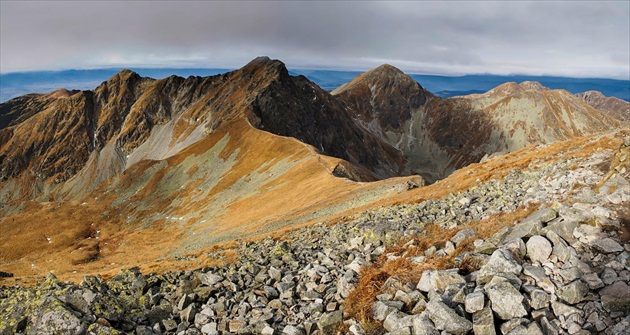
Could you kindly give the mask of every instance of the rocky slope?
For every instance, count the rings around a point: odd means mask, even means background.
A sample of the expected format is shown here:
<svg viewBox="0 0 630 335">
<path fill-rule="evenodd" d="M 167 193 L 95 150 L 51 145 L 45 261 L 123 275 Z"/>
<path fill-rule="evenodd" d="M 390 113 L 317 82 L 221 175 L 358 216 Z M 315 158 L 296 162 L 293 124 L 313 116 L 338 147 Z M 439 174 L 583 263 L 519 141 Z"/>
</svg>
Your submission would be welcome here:
<svg viewBox="0 0 630 335">
<path fill-rule="evenodd" d="M 89 275 L 79 284 L 59 282 L 52 274 L 34 288 L 0 287 L 0 334 L 304 334 L 376 334 L 436 334 L 442 331 L 454 334 L 565 334 L 598 333 L 623 335 L 630 325 L 630 244 L 619 235 L 627 218 L 630 201 L 630 134 L 626 132 L 579 142 L 557 144 L 513 156 L 538 157 L 523 168 L 508 168 L 504 177 L 488 180 L 440 199 L 433 199 L 411 204 L 377 208 L 354 216 L 332 226 L 321 224 L 289 232 L 280 239 L 267 238 L 256 242 L 244 242 L 238 246 L 238 262 L 194 270 L 142 275 L 137 269 L 124 270 L 109 280 Z M 353 307 L 345 302 L 371 266 L 405 259 L 419 278 L 411 282 L 395 277 L 382 276 L 374 285 L 379 293 L 371 307 L 372 322 L 353 318 L 347 311 Z M 483 220 L 528 205 L 537 205 L 538 210 L 513 222 L 500 222 L 491 238 L 482 238 Z M 452 233 L 447 241 L 436 240 L 430 248 L 419 248 L 423 240 L 432 240 L 431 227 L 440 227 Z M 434 264 L 437 258 L 453 257 L 458 267 L 450 270 L 434 267 L 418 273 L 414 268 Z M 472 174 L 500 161 L 520 157 L 497 157 L 473 169 L 464 169 L 461 173 Z M 411 197 L 426 191 L 421 188 L 408 191 Z M 395 245 L 406 236 L 404 244 Z M 439 183 L 454 183 L 448 179 Z"/>
<path fill-rule="evenodd" d="M 457 169 L 480 160 L 486 155 L 511 152 L 533 144 L 547 143 L 596 133 L 617 127 L 623 124 L 618 120 L 604 115 L 568 92 L 561 90 L 550 90 L 532 82 L 504 84 L 486 93 L 445 99 L 434 96 L 401 71 L 389 65 L 384 65 L 361 75 L 333 91 L 333 95 L 344 101 L 347 107 L 361 123 L 402 152 L 407 161 L 403 171 L 409 174 L 420 174 L 430 182 L 442 179 Z"/>
<path fill-rule="evenodd" d="M 575 95 L 588 103 L 588 104 L 597 109 L 606 112 L 611 116 L 625 122 L 630 122 L 630 102 L 614 97 L 607 97 L 597 91 L 589 91 L 581 93 Z"/>
<path fill-rule="evenodd" d="M 507 84 L 481 95 L 444 99 L 436 98 L 397 69 L 386 65 L 365 74 L 330 95 L 303 77 L 291 77 L 281 62 L 259 57 L 238 71 L 211 77 L 151 79 L 124 70 L 92 91 L 57 91 L 50 94 L 24 96 L 0 105 L 0 276 L 3 284 L 39 285 L 34 288 L 4 287 L 0 291 L 0 333 L 54 334 L 59 333 L 213 334 L 217 333 L 306 334 L 372 331 L 410 333 L 416 322 L 448 331 L 429 309 L 422 315 L 422 301 L 449 316 L 451 310 L 475 325 L 475 317 L 446 291 L 417 288 L 423 266 L 435 271 L 461 264 L 466 250 L 480 267 L 489 259 L 482 253 L 529 244 L 531 236 L 519 236 L 521 243 L 487 235 L 526 219 L 525 211 L 532 206 L 554 211 L 555 217 L 536 225 L 536 234 L 578 258 L 592 256 L 614 270 L 618 278 L 627 278 L 626 251 L 616 250 L 608 254 L 587 243 L 607 238 L 625 247 L 617 236 L 629 198 L 627 131 L 587 138 L 591 132 L 609 132 L 622 124 L 563 91 L 548 90 L 535 83 Z M 460 273 L 458 292 L 493 297 L 475 275 Z M 529 299 L 531 281 L 526 272 L 491 273 L 506 278 L 524 299 Z M 613 322 L 626 322 L 601 299 L 593 308 L 607 321 L 594 327 L 614 334 Z M 555 257 L 542 264 L 557 289 L 565 283 L 553 272 L 573 260 Z M 549 324 L 576 330 L 553 305 L 545 316 Z M 526 304 L 526 327 L 543 326 L 538 309 Z M 575 266 L 585 274 L 595 273 L 606 284 L 600 262 Z M 586 309 L 584 301 L 568 301 L 559 293 L 547 292 L 550 300 Z M 548 232 L 557 224 L 582 233 L 583 239 L 556 231 L 562 241 Z M 513 262 L 538 266 L 525 250 L 523 255 L 513 252 Z M 437 183 L 427 186 L 419 176 L 373 180 L 418 172 Z M 499 220 L 505 212 L 514 217 L 487 230 L 485 220 Z M 465 228 L 474 230 L 464 243 L 453 237 Z M 384 285 L 391 276 L 401 283 L 393 293 Z M 588 301 L 597 301 L 600 288 L 589 288 Z M 377 300 L 390 307 L 381 321 Z M 571 322 L 587 328 L 595 325 L 577 318 Z M 388 272 L 395 267 L 409 272 L 402 275 Z M 428 241 L 453 233 L 444 240 L 425 245 Z M 41 277 L 52 271 L 62 280 Z M 115 276 L 119 269 L 138 267 Z M 478 271 L 473 265 L 465 267 L 472 274 Z M 343 318 L 347 328 L 337 328 Z M 604 229 L 587 228 L 600 223 Z"/>
</svg>

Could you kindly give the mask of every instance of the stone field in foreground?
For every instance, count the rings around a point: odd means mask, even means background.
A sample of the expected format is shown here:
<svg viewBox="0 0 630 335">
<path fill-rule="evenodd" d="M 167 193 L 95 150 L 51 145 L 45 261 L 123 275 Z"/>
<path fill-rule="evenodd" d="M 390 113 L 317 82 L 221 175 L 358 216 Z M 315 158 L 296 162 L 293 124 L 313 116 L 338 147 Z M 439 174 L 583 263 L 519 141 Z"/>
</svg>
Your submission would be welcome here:
<svg viewBox="0 0 630 335">
<path fill-rule="evenodd" d="M 0 334 L 333 334 L 338 333 L 365 334 L 364 325 L 344 314 L 343 302 L 357 284 L 361 268 L 381 257 L 397 258 L 400 254 L 388 254 L 386 247 L 397 243 L 400 238 L 421 233 L 427 225 L 434 224 L 450 229 L 531 204 L 540 204 L 539 210 L 516 224 L 509 223 L 490 238 L 474 240 L 475 251 L 457 256 L 458 263 L 473 264 L 466 273 L 457 268 L 426 270 L 418 282 L 404 282 L 393 277 L 386 280 L 372 308 L 373 319 L 382 322 L 381 332 L 392 334 L 627 334 L 630 324 L 630 244 L 619 237 L 630 196 L 628 147 L 629 137 L 621 149 L 599 151 L 588 157 L 564 159 L 512 173 L 501 180 L 490 180 L 463 192 L 417 204 L 378 208 L 355 216 L 351 220 L 332 226 L 321 224 L 289 232 L 283 240 L 266 239 L 240 244 L 238 261 L 225 266 L 156 274 L 142 274 L 134 269 L 125 270 L 107 282 L 98 276 L 87 277 L 79 284 L 59 282 L 52 274 L 36 287 L 0 287 Z M 421 265 L 428 257 L 450 254 L 463 240 L 475 238 L 477 231 L 473 228 L 460 231 L 440 248 L 431 248 L 411 260 Z M 618 162 L 609 173 L 597 167 L 606 161 Z"/>
</svg>

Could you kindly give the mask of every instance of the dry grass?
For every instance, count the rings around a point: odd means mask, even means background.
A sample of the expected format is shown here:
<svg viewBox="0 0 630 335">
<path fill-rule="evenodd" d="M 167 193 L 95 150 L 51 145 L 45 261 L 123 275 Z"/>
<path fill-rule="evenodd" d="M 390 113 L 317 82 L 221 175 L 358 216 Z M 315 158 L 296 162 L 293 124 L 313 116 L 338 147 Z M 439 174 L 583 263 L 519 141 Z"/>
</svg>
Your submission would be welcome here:
<svg viewBox="0 0 630 335">
<path fill-rule="evenodd" d="M 407 178 L 396 178 L 373 183 L 356 183 L 330 176 L 330 170 L 338 160 L 315 155 L 311 148 L 295 140 L 274 135 L 254 129 L 242 120 L 235 120 L 230 127 L 219 131 L 185 150 L 182 154 L 168 159 L 168 166 L 178 166 L 188 156 L 197 156 L 209 149 L 229 132 L 231 142 L 227 147 L 227 152 L 245 148 L 257 154 L 238 163 L 226 178 L 221 187 L 230 187 L 238 175 L 244 176 L 255 167 L 271 159 L 272 152 L 276 155 L 293 156 L 290 160 L 305 159 L 280 178 L 268 180 L 267 189 L 259 189 L 255 196 L 238 199 L 224 207 L 226 215 L 211 220 L 215 230 L 204 233 L 212 236 L 227 228 L 234 228 L 249 235 L 247 240 L 269 236 L 281 236 L 287 231 L 319 222 L 337 222 L 348 216 L 376 206 L 411 203 L 440 198 L 494 178 L 499 179 L 515 170 L 520 170 L 566 157 L 587 156 L 604 149 L 618 149 L 621 143 L 620 135 L 609 138 L 583 138 L 557 143 L 538 149 L 529 148 L 479 164 L 474 164 L 457 172 L 436 184 L 407 191 L 384 191 L 406 182 Z M 0 271 L 11 272 L 22 279 L 21 283 L 34 283 L 51 270 L 62 280 L 80 281 L 84 275 L 100 273 L 105 277 L 116 274 L 120 269 L 139 265 L 143 272 L 160 272 L 170 270 L 199 268 L 218 261 L 204 255 L 212 245 L 202 245 L 196 256 L 182 261 L 169 258 L 169 252 L 183 243 L 186 236 L 182 233 L 204 228 L 187 225 L 180 227 L 159 224 L 140 230 L 140 222 L 127 222 L 126 213 L 119 212 L 111 206 L 117 195 L 97 192 L 98 200 L 87 198 L 85 206 L 78 202 L 25 202 L 21 214 L 0 216 Z M 363 288 L 373 285 L 375 289 L 365 289 L 364 296 L 373 297 L 380 288 L 379 282 L 384 275 L 395 274 L 401 278 L 415 279 L 423 271 L 402 260 L 386 265 L 384 260 L 361 276 Z M 449 238 L 446 232 L 441 233 L 429 227 L 426 234 L 416 238 L 416 247 L 423 252 L 422 248 Z M 211 199 L 182 207 L 182 211 L 197 212 L 214 205 Z M 346 210 L 335 213 L 320 211 L 316 217 L 304 215 L 346 202 L 351 204 Z M 229 244 L 220 248 L 226 251 L 220 261 L 231 261 L 239 257 Z M 436 267 L 450 265 L 448 259 L 434 260 L 428 259 L 426 263 Z M 155 162 L 143 161 L 134 166 L 141 172 L 150 168 Z M 164 202 L 156 202 L 149 205 L 146 212 L 163 210 Z M 119 187 L 131 186 L 133 182 L 125 175 L 118 178 Z M 280 222 L 287 222 L 297 218 L 293 223 L 267 230 L 268 225 Z M 99 245 L 92 243 L 94 234 L 90 229 L 100 229 Z M 362 204 L 353 201 L 367 194 L 375 196 Z M 142 196 L 151 199 L 153 185 L 148 185 Z M 246 237 L 233 233 L 226 241 Z M 357 310 L 366 304 L 356 303 Z M 478 229 L 479 237 L 483 238 L 483 231 Z M 156 176 L 150 183 L 159 182 Z M 507 220 L 501 224 L 510 224 L 512 220 Z M 195 170 L 184 169 L 190 174 Z M 77 247 L 84 247 L 79 254 Z"/>
<path fill-rule="evenodd" d="M 444 229 L 437 225 L 428 225 L 422 233 L 403 239 L 396 245 L 386 249 L 385 253 L 377 259 L 377 261 L 361 270 L 358 284 L 344 302 L 344 309 L 349 315 L 368 327 L 373 328 L 375 323 L 372 317 L 372 306 L 383 285 L 388 278 L 393 277 L 403 282 L 417 283 L 425 270 L 431 270 L 446 269 L 456 267 L 455 258 L 460 255 L 474 249 L 473 245 L 474 239 L 487 239 L 503 227 L 510 226 L 516 221 L 522 220 L 539 207 L 535 205 L 524 208 L 520 208 L 513 212 L 497 214 L 485 220 L 472 222 L 458 226 L 452 229 Z M 459 231 L 468 228 L 475 228 L 476 235 L 458 244 L 454 252 L 445 256 L 430 256 L 420 265 L 411 262 L 412 257 L 423 255 L 425 250 L 433 246 L 439 249 Z M 459 264 L 461 272 L 467 272 L 475 271 L 480 266 L 469 260 Z M 401 256 L 393 260 L 388 260 L 389 255 Z"/>
</svg>

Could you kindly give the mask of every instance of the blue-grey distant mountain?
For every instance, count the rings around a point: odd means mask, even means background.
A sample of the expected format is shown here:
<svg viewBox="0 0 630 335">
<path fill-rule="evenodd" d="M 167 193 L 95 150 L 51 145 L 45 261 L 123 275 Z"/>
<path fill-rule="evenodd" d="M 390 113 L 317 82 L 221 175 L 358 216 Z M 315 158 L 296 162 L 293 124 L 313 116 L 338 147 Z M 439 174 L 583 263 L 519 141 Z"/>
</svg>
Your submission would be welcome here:
<svg viewBox="0 0 630 335">
<path fill-rule="evenodd" d="M 19 96 L 31 93 L 48 93 L 61 88 L 65 88 L 71 90 L 77 89 L 82 90 L 92 90 L 108 79 L 120 72 L 123 68 L 112 68 L 108 69 L 75 70 L 55 71 L 47 71 L 19 72 L 0 75 L 0 102 L 4 102 Z M 143 76 L 158 79 L 162 79 L 172 75 L 184 77 L 193 76 L 209 76 L 227 72 L 232 69 L 199 69 L 195 68 L 187 69 L 165 68 L 157 68 L 155 69 L 132 69 Z"/>
<path fill-rule="evenodd" d="M 536 76 L 514 75 L 509 76 L 489 75 L 444 76 L 432 75 L 410 74 L 411 77 L 432 93 L 441 97 L 448 97 L 471 94 L 483 93 L 506 82 L 513 82 L 536 81 L 551 89 L 564 89 L 574 94 L 590 91 L 598 91 L 608 97 L 616 97 L 630 102 L 630 80 L 620 80 L 596 78 L 571 78 L 547 76 Z M 62 88 L 70 89 L 91 90 L 123 69 L 112 69 L 47 71 L 12 73 L 0 75 L 0 102 L 29 93 L 47 93 Z M 303 75 L 325 90 L 331 91 L 359 75 L 359 71 L 292 69 L 290 75 Z M 142 76 L 160 79 L 173 75 L 184 77 L 192 76 L 207 76 L 227 72 L 234 69 L 188 69 L 166 68 L 144 69 L 133 69 Z"/>
<path fill-rule="evenodd" d="M 507 82 L 515 82 L 519 83 L 527 81 L 538 82 L 544 86 L 551 89 L 564 89 L 574 94 L 589 91 L 598 91 L 608 97 L 613 96 L 630 102 L 630 80 L 620 80 L 596 78 L 573 78 L 546 76 L 536 76 L 514 75 L 508 76 L 486 75 L 468 75 L 455 77 L 426 75 L 417 75 L 411 74 L 410 76 L 420 83 L 425 88 L 435 94 L 442 97 L 447 97 L 477 93 L 482 93 Z"/>
</svg>

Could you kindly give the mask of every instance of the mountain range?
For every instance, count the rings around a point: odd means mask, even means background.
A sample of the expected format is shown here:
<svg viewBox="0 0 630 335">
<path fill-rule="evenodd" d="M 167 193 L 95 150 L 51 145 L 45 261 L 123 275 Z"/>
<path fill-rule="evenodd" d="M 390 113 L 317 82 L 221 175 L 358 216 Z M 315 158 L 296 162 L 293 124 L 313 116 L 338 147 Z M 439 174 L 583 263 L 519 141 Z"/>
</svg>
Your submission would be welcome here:
<svg viewBox="0 0 630 335">
<path fill-rule="evenodd" d="M 450 97 L 478 93 L 483 93 L 506 82 L 537 81 L 547 87 L 558 89 L 564 89 L 575 94 L 596 90 L 609 97 L 614 97 L 630 102 L 630 80 L 596 78 L 577 78 L 546 76 L 478 74 L 474 75 L 450 76 L 408 73 L 410 77 L 422 84 L 425 89 L 440 97 Z M 0 102 L 5 102 L 13 98 L 30 93 L 46 93 L 62 87 L 73 89 L 90 90 L 122 70 L 122 68 L 107 68 L 100 69 L 18 72 L 0 74 Z M 303 75 L 326 91 L 331 91 L 361 74 L 364 71 L 291 68 L 288 72 L 294 76 Z M 131 68 L 142 76 L 160 79 L 173 75 L 184 77 L 193 76 L 210 76 L 229 72 L 235 69 L 215 68 Z"/>
<path fill-rule="evenodd" d="M 329 93 L 304 76 L 292 76 L 282 62 L 261 56 L 236 71 L 205 77 L 171 77 L 155 80 L 124 69 L 92 90 L 59 90 L 46 94 L 27 94 L 0 104 L 0 266 L 23 276 L 35 276 L 52 269 L 68 274 L 80 267 L 81 272 L 104 272 L 133 264 L 143 264 L 152 269 L 173 266 L 171 262 L 193 254 L 199 255 L 220 244 L 335 219 L 395 198 L 406 191 L 443 180 L 457 170 L 498 155 L 627 128 L 630 103 L 591 92 L 581 95 L 547 88 L 536 82 L 505 83 L 484 93 L 445 98 L 432 94 L 410 76 L 387 64 L 359 75 Z M 16 245 L 38 244 L 36 249 L 16 248 Z"/>
</svg>

